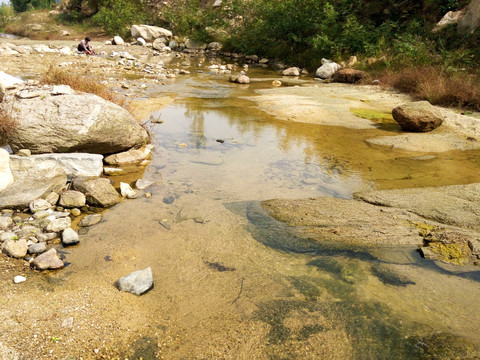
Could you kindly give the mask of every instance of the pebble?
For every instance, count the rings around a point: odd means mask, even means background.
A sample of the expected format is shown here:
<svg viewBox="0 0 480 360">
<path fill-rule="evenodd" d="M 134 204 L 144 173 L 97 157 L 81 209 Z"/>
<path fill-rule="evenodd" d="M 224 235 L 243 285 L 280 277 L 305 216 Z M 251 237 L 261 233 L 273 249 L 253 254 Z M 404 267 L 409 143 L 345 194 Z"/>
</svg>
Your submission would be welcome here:
<svg viewBox="0 0 480 360">
<path fill-rule="evenodd" d="M 16 284 L 24 282 L 27 280 L 25 277 L 18 275 L 20 276 L 15 276 L 13 280 L 14 283 Z"/>
<path fill-rule="evenodd" d="M 72 208 L 70 211 L 70 212 L 73 216 L 77 217 L 81 215 L 81 210 L 80 210 L 77 208 Z"/>
<path fill-rule="evenodd" d="M 166 204 L 171 204 L 175 201 L 175 197 L 172 195 L 168 196 L 166 196 L 163 198 L 163 202 Z"/>
</svg>

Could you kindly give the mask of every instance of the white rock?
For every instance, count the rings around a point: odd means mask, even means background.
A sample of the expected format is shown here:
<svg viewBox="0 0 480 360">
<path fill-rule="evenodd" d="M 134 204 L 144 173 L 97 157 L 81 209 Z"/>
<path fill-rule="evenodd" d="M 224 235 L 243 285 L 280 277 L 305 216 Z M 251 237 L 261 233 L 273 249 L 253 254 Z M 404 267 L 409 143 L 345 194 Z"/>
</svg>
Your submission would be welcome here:
<svg viewBox="0 0 480 360">
<path fill-rule="evenodd" d="M 140 38 L 137 38 L 137 43 L 142 46 L 146 46 L 146 42 L 142 37 L 138 37 Z"/>
<path fill-rule="evenodd" d="M 73 52 L 72 51 L 70 47 L 62 47 L 59 51 L 60 54 L 65 55 L 72 55 Z"/>
<path fill-rule="evenodd" d="M 71 221 L 70 217 L 67 217 L 63 218 L 56 218 L 54 219 L 47 225 L 46 230 L 48 232 L 58 232 L 62 231 L 67 228 L 71 226 Z"/>
<path fill-rule="evenodd" d="M 14 180 L 10 167 L 10 159 L 9 155 L 7 151 L 3 149 L 0 149 L 0 191 L 4 190 L 6 188 L 11 184 L 15 181 Z"/>
<path fill-rule="evenodd" d="M 129 184 L 122 182 L 120 182 L 120 189 L 122 197 L 130 199 L 136 198 L 137 196 L 136 192 L 133 190 Z"/>
<path fill-rule="evenodd" d="M 329 79 L 333 77 L 333 75 L 342 67 L 338 64 L 333 62 L 325 62 L 322 66 L 317 69 L 315 76 L 322 79 Z M 322 59 L 322 63 L 324 59 Z"/>
<path fill-rule="evenodd" d="M 26 278 L 22 276 L 18 275 L 20 276 L 15 276 L 13 280 L 14 283 L 16 284 L 21 283 L 26 281 Z"/>
<path fill-rule="evenodd" d="M 72 88 L 70 86 L 66 85 L 54 85 L 51 94 L 54 95 L 58 95 L 73 94 L 74 92 Z"/>
<path fill-rule="evenodd" d="M 119 36 L 114 36 L 112 43 L 112 44 L 117 45 L 123 45 L 125 44 L 123 39 Z"/>
<path fill-rule="evenodd" d="M 62 236 L 62 243 L 67 246 L 74 245 L 80 242 L 79 237 L 79 236 L 72 228 L 68 227 L 63 231 Z"/>
<path fill-rule="evenodd" d="M 34 213 L 38 211 L 42 211 L 50 209 L 52 206 L 49 202 L 43 199 L 37 199 L 30 203 L 29 207 L 31 212 Z"/>
<path fill-rule="evenodd" d="M 25 82 L 17 78 L 5 73 L 2 71 L 0 71 L 0 82 L 4 87 L 6 89 L 11 89 L 15 88 L 19 85 Z"/>
<path fill-rule="evenodd" d="M 144 190 L 145 189 L 153 184 L 155 184 L 151 181 L 142 179 L 138 179 L 135 184 L 135 187 L 140 190 Z"/>
<path fill-rule="evenodd" d="M 102 174 L 103 166 L 103 156 L 99 154 L 75 153 L 59 153 L 55 154 L 48 154 L 32 155 L 28 157 L 22 157 L 14 155 L 10 156 L 11 167 L 14 178 L 19 178 L 27 171 L 34 168 L 48 164 L 54 165 L 58 165 L 64 169 L 69 180 L 78 177 L 97 177 Z"/>
</svg>

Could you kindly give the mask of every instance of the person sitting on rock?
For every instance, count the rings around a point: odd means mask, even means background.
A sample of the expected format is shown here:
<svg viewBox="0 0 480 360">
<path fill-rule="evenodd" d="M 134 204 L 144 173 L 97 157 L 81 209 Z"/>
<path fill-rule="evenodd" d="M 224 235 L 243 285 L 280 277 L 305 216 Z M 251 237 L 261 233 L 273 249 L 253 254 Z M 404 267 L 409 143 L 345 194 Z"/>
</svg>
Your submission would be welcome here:
<svg viewBox="0 0 480 360">
<path fill-rule="evenodd" d="M 95 53 L 89 43 L 90 42 L 90 38 L 87 36 L 85 39 L 80 42 L 77 48 L 80 53 L 82 53 L 90 55 L 94 55 Z"/>
</svg>

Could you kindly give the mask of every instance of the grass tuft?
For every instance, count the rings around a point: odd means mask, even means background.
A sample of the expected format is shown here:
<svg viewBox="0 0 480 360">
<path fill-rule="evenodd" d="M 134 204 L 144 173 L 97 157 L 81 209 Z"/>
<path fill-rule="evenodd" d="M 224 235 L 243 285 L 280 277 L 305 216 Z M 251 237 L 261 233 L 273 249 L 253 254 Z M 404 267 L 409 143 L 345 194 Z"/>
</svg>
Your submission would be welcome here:
<svg viewBox="0 0 480 360">
<path fill-rule="evenodd" d="M 5 109 L 5 107 L 1 108 L 0 109 L 0 145 L 2 145 L 7 144 L 12 133 L 16 128 L 17 123 L 15 119 L 10 115 L 9 111 Z"/>
<path fill-rule="evenodd" d="M 439 105 L 449 107 L 456 107 L 480 111 L 480 90 L 473 77 L 465 74 L 448 74 L 435 67 L 420 67 L 416 68 L 409 68 L 401 70 L 396 73 L 387 73 L 381 77 L 381 83 L 394 88 L 402 92 L 409 94 L 417 100 L 426 100 L 435 105 Z"/>
<path fill-rule="evenodd" d="M 49 67 L 46 73 L 42 76 L 41 82 L 46 84 L 57 85 L 61 84 L 70 86 L 74 90 L 83 92 L 92 93 L 103 98 L 104 99 L 115 103 L 127 109 L 127 102 L 124 98 L 117 95 L 109 88 L 102 84 L 97 80 L 80 75 L 71 73 L 52 64 Z"/>
</svg>

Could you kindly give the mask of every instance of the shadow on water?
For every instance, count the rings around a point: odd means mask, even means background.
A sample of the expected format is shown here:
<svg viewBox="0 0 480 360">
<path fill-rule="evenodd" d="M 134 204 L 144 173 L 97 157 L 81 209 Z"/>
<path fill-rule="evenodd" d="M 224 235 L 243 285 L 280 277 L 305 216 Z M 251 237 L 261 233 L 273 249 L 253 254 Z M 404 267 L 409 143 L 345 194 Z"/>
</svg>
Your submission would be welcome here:
<svg viewBox="0 0 480 360">
<path fill-rule="evenodd" d="M 452 269 L 443 268 L 433 261 L 423 259 L 418 252 L 413 249 L 404 250 L 413 254 L 409 258 L 414 261 L 407 263 L 400 263 L 383 260 L 371 254 L 367 248 L 335 243 L 326 240 L 322 242 L 317 239 L 299 237 L 294 228 L 274 219 L 264 210 L 259 202 L 240 202 L 242 203 L 227 204 L 226 207 L 231 211 L 245 214 L 250 224 L 248 229 L 255 239 L 266 246 L 281 252 L 300 254 L 316 258 L 308 264 L 334 273 L 338 270 L 334 264 L 336 257 L 342 257 L 364 261 L 374 265 L 372 269 L 372 274 L 378 277 L 380 281 L 390 284 L 398 283 L 401 287 L 409 283 L 407 280 L 395 280 L 393 272 L 385 273 L 385 267 L 380 264 L 405 265 L 416 266 L 429 269 L 441 274 L 456 276 L 480 282 L 480 271 L 457 272 Z"/>
<path fill-rule="evenodd" d="M 318 337 L 317 342 L 329 333 L 341 331 L 345 332 L 353 359 L 476 359 L 480 354 L 479 346 L 468 339 L 451 334 L 443 333 L 432 334 L 432 328 L 419 323 L 406 321 L 394 315 L 389 307 L 379 302 L 361 300 L 357 295 L 356 286 L 367 281 L 369 275 L 375 276 L 382 284 L 400 287 L 415 285 L 413 281 L 393 271 L 388 265 L 397 263 L 381 260 L 364 249 L 355 249 L 336 244 L 327 243 L 323 244 L 315 240 L 298 237 L 293 228 L 271 218 L 258 202 L 239 202 L 224 205 L 232 212 L 245 215 L 249 221 L 248 228 L 254 238 L 266 246 L 280 252 L 305 255 L 308 260 L 307 264 L 320 270 L 318 276 L 309 275 L 291 276 L 287 278 L 297 295 L 289 293 L 280 298 L 259 303 L 253 319 L 269 324 L 270 328 L 266 338 L 272 358 L 301 358 L 295 353 L 293 344 L 306 341 L 312 337 Z M 436 271 L 459 276 L 470 277 L 464 274 L 454 274 L 416 256 L 417 261 L 401 265 L 427 266 Z M 338 346 L 345 347 L 345 343 Z"/>
</svg>

